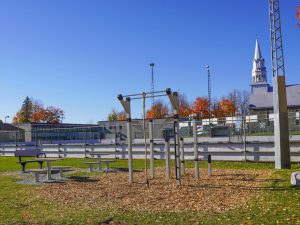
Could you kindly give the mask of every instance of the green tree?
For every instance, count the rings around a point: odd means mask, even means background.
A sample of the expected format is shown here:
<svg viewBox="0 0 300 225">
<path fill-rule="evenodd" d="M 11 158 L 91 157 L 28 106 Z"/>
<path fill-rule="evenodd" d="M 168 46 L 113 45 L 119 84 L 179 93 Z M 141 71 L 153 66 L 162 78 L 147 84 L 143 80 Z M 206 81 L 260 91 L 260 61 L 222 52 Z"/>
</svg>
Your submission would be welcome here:
<svg viewBox="0 0 300 225">
<path fill-rule="evenodd" d="M 22 119 L 24 120 L 20 121 L 22 123 L 31 122 L 31 118 L 33 111 L 33 106 L 32 102 L 28 96 L 27 96 L 22 105 L 20 113 L 22 114 Z"/>
</svg>

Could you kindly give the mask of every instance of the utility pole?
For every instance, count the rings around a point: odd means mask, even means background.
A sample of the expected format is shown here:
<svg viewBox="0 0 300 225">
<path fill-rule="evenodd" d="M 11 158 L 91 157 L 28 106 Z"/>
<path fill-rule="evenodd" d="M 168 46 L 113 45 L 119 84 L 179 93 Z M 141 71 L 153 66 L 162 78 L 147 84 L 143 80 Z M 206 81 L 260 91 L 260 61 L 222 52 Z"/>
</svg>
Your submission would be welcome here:
<svg viewBox="0 0 300 225">
<path fill-rule="evenodd" d="M 273 84 L 273 95 L 274 117 L 274 126 L 275 168 L 278 169 L 291 169 L 290 155 L 289 136 L 288 120 L 287 99 L 286 95 L 285 72 L 284 58 L 283 54 L 282 37 L 281 27 L 280 12 L 279 0 L 269 0 L 270 31 L 271 43 L 272 66 Z"/>
</svg>

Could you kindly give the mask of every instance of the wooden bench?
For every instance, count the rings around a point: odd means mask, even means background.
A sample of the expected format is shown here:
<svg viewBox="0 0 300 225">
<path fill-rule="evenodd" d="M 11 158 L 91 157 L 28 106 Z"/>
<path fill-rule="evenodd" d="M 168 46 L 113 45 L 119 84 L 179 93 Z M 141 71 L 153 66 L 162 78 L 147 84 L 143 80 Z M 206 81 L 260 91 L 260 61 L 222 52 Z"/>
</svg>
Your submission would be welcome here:
<svg viewBox="0 0 300 225">
<path fill-rule="evenodd" d="M 22 172 L 25 173 L 25 168 L 27 163 L 29 163 L 38 162 L 39 164 L 40 170 L 41 168 L 42 170 L 43 162 L 32 159 L 33 160 L 25 160 L 27 161 L 22 160 L 22 157 L 38 157 L 42 156 L 46 157 L 46 154 L 44 153 L 42 153 L 41 149 L 31 149 L 29 150 L 16 150 L 15 152 L 15 156 L 18 157 L 19 161 L 17 163 L 21 164 L 22 168 Z"/>
<path fill-rule="evenodd" d="M 89 172 L 93 172 L 93 165 L 96 164 L 98 165 L 98 162 L 83 162 L 81 163 L 89 165 Z"/>
<path fill-rule="evenodd" d="M 47 172 L 46 171 L 46 169 L 31 169 L 27 171 L 27 172 L 35 174 L 34 175 L 34 179 L 35 183 L 38 183 L 39 181 L 39 174 Z"/>
</svg>

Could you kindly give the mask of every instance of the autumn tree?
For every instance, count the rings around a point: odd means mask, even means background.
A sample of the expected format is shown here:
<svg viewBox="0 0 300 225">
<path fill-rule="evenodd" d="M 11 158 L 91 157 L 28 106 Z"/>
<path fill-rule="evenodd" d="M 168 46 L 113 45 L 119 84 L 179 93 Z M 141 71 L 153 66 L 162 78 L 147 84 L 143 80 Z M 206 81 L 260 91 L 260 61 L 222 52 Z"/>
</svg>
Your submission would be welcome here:
<svg viewBox="0 0 300 225">
<path fill-rule="evenodd" d="M 236 106 L 234 102 L 228 98 L 223 97 L 220 103 L 221 109 L 225 117 L 226 116 L 234 116 L 236 114 L 237 110 Z"/>
<path fill-rule="evenodd" d="M 154 104 L 151 108 L 151 109 L 146 112 L 146 118 L 149 119 L 158 119 L 166 117 L 169 113 L 169 109 L 167 105 L 163 102 L 159 100 L 154 103 Z"/>
<path fill-rule="evenodd" d="M 187 100 L 185 95 L 181 94 L 179 96 L 179 114 L 181 117 L 185 117 L 185 118 L 189 117 L 189 116 L 191 113 L 192 112 L 191 105 Z"/>
<path fill-rule="evenodd" d="M 47 123 L 56 124 L 60 123 L 64 117 L 64 111 L 62 109 L 51 106 L 50 106 L 45 109 L 43 109 L 42 121 Z"/>
<path fill-rule="evenodd" d="M 41 122 L 48 123 L 60 123 L 64 117 L 64 112 L 62 109 L 51 106 L 44 108 L 42 103 L 39 101 L 33 99 L 29 99 L 28 96 L 23 103 L 22 107 L 16 114 L 13 119 L 13 123 L 22 123 L 33 122 L 37 123 Z"/>
<path fill-rule="evenodd" d="M 213 117 L 218 118 L 225 117 L 225 115 L 222 109 L 221 102 L 219 101 L 215 101 L 212 105 L 212 113 Z"/>
<path fill-rule="evenodd" d="M 108 116 L 107 117 L 108 122 L 109 121 L 113 121 L 117 120 L 118 114 L 118 113 L 113 107 L 112 109 Z"/>
<path fill-rule="evenodd" d="M 118 113 L 117 116 L 117 120 L 122 121 L 122 120 L 126 120 L 126 112 L 124 111 L 122 111 Z"/>
<path fill-rule="evenodd" d="M 209 102 L 208 98 L 202 97 L 197 97 L 192 106 L 192 112 L 198 116 L 196 117 L 201 119 L 204 118 L 209 118 Z"/>
</svg>

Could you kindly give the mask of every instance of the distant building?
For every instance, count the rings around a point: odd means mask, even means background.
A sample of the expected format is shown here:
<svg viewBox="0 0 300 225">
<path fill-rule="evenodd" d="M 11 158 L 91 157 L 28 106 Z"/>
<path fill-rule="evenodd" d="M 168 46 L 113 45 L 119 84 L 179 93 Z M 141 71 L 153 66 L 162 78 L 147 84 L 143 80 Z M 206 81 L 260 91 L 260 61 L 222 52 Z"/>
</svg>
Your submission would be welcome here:
<svg viewBox="0 0 300 225">
<path fill-rule="evenodd" d="M 274 117 L 273 114 L 273 87 L 268 84 L 267 77 L 267 73 L 264 59 L 261 53 L 260 47 L 257 38 L 256 40 L 255 53 L 253 62 L 252 77 L 251 92 L 249 108 L 253 123 L 254 122 L 258 122 L 262 128 L 272 127 L 274 125 L 273 122 Z M 300 117 L 299 113 L 300 109 L 300 84 L 296 84 L 292 85 L 286 85 L 287 104 L 288 108 L 289 118 L 289 127 L 291 131 L 300 131 L 300 127 L 299 123 Z"/>
<path fill-rule="evenodd" d="M 66 123 L 59 124 L 37 123 L 23 123 L 19 124 L 0 124 L 0 142 L 38 142 L 51 143 L 79 141 L 83 142 L 89 140 L 95 140 L 104 138 L 104 130 L 100 128 L 96 125 L 86 124 L 64 124 Z"/>
</svg>

